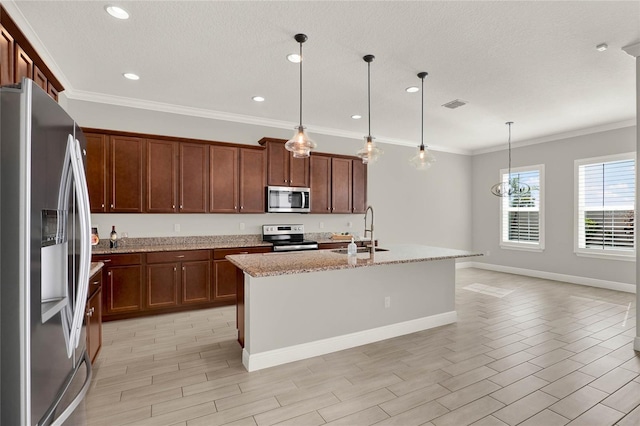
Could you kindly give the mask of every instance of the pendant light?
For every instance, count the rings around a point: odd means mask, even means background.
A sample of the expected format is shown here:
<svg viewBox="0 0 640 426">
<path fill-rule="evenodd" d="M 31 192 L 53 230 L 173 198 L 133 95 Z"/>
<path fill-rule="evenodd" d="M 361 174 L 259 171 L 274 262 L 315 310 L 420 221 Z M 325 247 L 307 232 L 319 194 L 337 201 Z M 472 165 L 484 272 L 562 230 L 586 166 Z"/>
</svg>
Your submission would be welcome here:
<svg viewBox="0 0 640 426">
<path fill-rule="evenodd" d="M 421 110 L 421 143 L 419 147 L 418 153 L 410 160 L 410 164 L 418 170 L 427 170 L 436 160 L 432 153 L 425 148 L 424 141 L 424 80 L 428 73 L 426 72 L 421 72 L 416 75 L 421 79 L 422 86 L 421 93 L 422 91 Z"/>
<path fill-rule="evenodd" d="M 371 113 L 370 90 L 370 64 L 375 59 L 374 55 L 366 55 L 362 58 L 368 65 L 368 129 L 368 134 L 365 138 L 365 146 L 357 152 L 357 156 L 361 158 L 363 163 L 366 164 L 375 162 L 383 152 L 375 144 L 371 135 Z"/>
<path fill-rule="evenodd" d="M 530 186 L 522 183 L 519 179 L 513 178 L 511 176 L 511 126 L 514 122 L 506 122 L 509 128 L 508 145 L 508 170 L 507 181 L 502 181 L 492 186 L 491 190 L 492 194 L 499 197 L 520 196 L 530 192 Z"/>
<path fill-rule="evenodd" d="M 300 111 L 299 124 L 296 128 L 295 126 L 296 132 L 290 140 L 286 142 L 285 147 L 287 150 L 293 152 L 293 157 L 300 158 L 309 157 L 311 151 L 315 149 L 317 145 L 313 140 L 309 138 L 305 132 L 305 128 L 302 124 L 302 102 L 303 96 L 302 81 L 302 67 L 303 63 L 302 44 L 307 40 L 307 36 L 304 34 L 297 34 L 293 37 L 300 45 L 299 63 L 300 77 Z"/>
</svg>

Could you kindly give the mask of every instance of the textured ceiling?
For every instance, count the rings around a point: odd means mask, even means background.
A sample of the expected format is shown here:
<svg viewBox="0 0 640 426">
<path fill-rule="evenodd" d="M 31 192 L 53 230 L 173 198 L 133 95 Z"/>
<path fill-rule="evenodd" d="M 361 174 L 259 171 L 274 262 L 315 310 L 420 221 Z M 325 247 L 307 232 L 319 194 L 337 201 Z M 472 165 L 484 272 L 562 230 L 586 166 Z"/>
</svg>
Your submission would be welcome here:
<svg viewBox="0 0 640 426">
<path fill-rule="evenodd" d="M 2 1 L 7 9 L 65 85 L 68 98 L 93 100 L 292 128 L 298 120 L 298 66 L 287 61 L 286 55 L 299 50 L 293 36 L 301 31 L 310 37 L 304 45 L 304 122 L 313 138 L 321 145 L 323 133 L 359 138 L 367 134 L 367 67 L 361 56 L 372 53 L 377 57 L 371 65 L 372 133 L 379 142 L 420 144 L 420 93 L 406 94 L 405 87 L 421 84 L 416 72 L 429 71 L 425 84 L 425 143 L 435 148 L 455 152 L 473 152 L 507 142 L 505 121 L 514 121 L 513 136 L 514 143 L 589 129 L 629 125 L 635 117 L 635 60 L 620 49 L 640 40 L 640 1 L 498 1 L 492 2 L 370 1 L 156 1 L 112 2 L 131 12 L 129 21 L 117 21 L 104 12 L 106 1 Z M 466 100 L 468 105 L 451 111 L 440 105 L 455 99 Z M 135 83 L 122 78 L 122 72 L 137 72 L 142 78 Z M 606 52 L 597 52 L 594 46 L 604 42 L 610 46 Z M 259 104 L 250 99 L 257 94 L 267 99 Z M 362 114 L 363 120 L 350 119 L 352 114 Z"/>
</svg>

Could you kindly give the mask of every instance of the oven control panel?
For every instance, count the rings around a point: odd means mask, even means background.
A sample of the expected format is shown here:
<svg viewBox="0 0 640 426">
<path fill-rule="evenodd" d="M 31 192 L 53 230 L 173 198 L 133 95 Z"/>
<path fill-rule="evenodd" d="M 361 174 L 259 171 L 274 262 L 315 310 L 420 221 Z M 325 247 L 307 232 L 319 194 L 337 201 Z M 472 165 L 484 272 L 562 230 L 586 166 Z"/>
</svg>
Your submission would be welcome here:
<svg viewBox="0 0 640 426">
<path fill-rule="evenodd" d="M 304 225 L 300 224 L 293 225 L 263 225 L 263 235 L 280 235 L 303 234 L 304 232 Z"/>
</svg>

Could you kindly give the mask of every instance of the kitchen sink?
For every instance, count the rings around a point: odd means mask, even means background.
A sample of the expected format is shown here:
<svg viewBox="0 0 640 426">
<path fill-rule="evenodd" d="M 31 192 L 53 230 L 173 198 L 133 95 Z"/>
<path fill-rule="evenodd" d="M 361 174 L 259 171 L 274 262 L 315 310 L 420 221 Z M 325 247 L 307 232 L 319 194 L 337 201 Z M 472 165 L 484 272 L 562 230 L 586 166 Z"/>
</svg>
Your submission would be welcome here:
<svg viewBox="0 0 640 426">
<path fill-rule="evenodd" d="M 366 247 L 358 247 L 357 249 L 357 253 L 366 253 L 370 252 L 370 248 Z M 347 254 L 347 248 L 340 248 L 342 249 L 338 249 L 330 250 L 333 252 L 340 254 Z M 388 249 L 376 247 L 374 252 L 384 252 L 389 251 Z"/>
</svg>

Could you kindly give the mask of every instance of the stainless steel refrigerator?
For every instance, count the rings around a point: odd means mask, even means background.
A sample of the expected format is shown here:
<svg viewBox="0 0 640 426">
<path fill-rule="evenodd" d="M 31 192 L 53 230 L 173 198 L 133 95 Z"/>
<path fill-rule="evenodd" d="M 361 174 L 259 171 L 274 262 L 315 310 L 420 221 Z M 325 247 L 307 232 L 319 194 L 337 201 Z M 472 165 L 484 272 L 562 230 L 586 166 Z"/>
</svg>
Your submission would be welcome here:
<svg viewBox="0 0 640 426">
<path fill-rule="evenodd" d="M 86 394 L 91 380 L 91 367 L 86 350 L 84 319 L 90 264 L 90 215 L 84 163 L 86 142 L 80 128 L 58 104 L 28 78 L 19 84 L 0 88 L 0 388 L 1 392 L 0 425 L 59 425 L 65 423 Z"/>
</svg>

